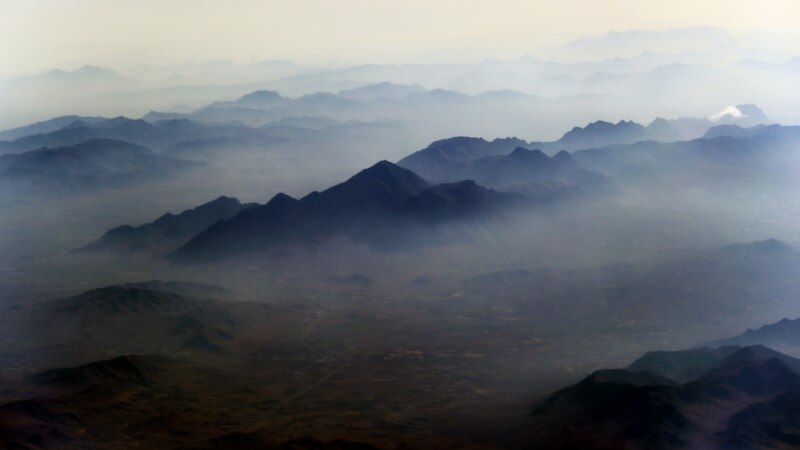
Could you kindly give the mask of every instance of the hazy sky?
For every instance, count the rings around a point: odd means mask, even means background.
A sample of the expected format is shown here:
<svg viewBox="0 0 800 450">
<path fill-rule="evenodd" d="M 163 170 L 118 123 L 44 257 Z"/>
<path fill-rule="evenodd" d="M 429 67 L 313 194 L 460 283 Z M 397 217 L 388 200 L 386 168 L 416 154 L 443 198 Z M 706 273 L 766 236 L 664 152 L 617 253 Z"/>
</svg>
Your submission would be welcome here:
<svg viewBox="0 0 800 450">
<path fill-rule="evenodd" d="M 237 0 L 0 0 L 0 77 L 31 73 L 54 67 L 72 69 L 84 64 L 122 67 L 143 64 L 173 64 L 193 60 L 225 59 L 239 62 L 283 58 L 307 64 L 394 62 L 474 61 L 485 58 L 510 58 L 540 51 L 582 36 L 601 34 L 612 30 L 649 29 L 709 25 L 737 32 L 760 31 L 795 33 L 800 20 L 800 0 L 681 0 L 659 1 L 631 0 L 331 0 Z"/>
</svg>

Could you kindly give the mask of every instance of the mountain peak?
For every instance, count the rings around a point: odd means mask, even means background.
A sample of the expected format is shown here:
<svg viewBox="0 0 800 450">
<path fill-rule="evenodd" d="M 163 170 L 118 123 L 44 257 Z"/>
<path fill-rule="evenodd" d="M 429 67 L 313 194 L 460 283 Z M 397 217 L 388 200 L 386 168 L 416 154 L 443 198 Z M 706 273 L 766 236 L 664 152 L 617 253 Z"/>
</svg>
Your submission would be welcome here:
<svg viewBox="0 0 800 450">
<path fill-rule="evenodd" d="M 397 165 L 386 160 L 382 160 L 370 167 L 359 172 L 348 180 L 348 182 L 366 179 L 368 178 L 384 180 L 394 180 L 407 179 L 417 184 L 421 181 L 425 182 L 413 172 Z"/>
<path fill-rule="evenodd" d="M 240 203 L 238 199 L 234 197 L 229 197 L 224 195 L 220 195 L 220 196 L 213 200 L 205 204 L 206 205 L 232 204 L 239 205 Z"/>
<path fill-rule="evenodd" d="M 724 124 L 737 124 L 745 126 L 752 126 L 769 122 L 768 116 L 755 104 L 739 104 L 729 106 L 709 117 L 709 121 Z"/>
<path fill-rule="evenodd" d="M 268 206 L 273 208 L 287 206 L 292 205 L 296 205 L 300 201 L 286 194 L 281 192 L 277 194 L 271 199 L 267 202 L 265 206 Z"/>
<path fill-rule="evenodd" d="M 723 358 L 717 362 L 709 373 L 709 375 L 717 375 L 739 369 L 744 366 L 763 363 L 775 360 L 781 361 L 789 370 L 797 372 L 800 368 L 800 360 L 794 358 L 765 346 L 758 344 L 743 347 L 739 350 Z"/>
<path fill-rule="evenodd" d="M 96 66 L 92 65 L 85 65 L 71 72 L 71 74 L 76 75 L 87 77 L 108 76 L 117 76 L 116 72 Z"/>
<path fill-rule="evenodd" d="M 570 162 L 574 160 L 573 157 L 571 153 L 565 150 L 562 150 L 558 152 L 552 157 L 552 159 L 562 163 Z"/>
<path fill-rule="evenodd" d="M 563 135 L 556 143 L 564 149 L 574 150 L 592 148 L 597 148 L 613 144 L 624 144 L 647 140 L 647 129 L 637 122 L 621 120 L 615 124 L 607 121 L 599 120 L 590 123 L 583 127 L 575 127 Z"/>
<path fill-rule="evenodd" d="M 243 102 L 252 101 L 280 100 L 285 99 L 278 92 L 270 90 L 258 90 L 245 95 L 239 98 L 238 101 L 245 101 Z"/>
</svg>

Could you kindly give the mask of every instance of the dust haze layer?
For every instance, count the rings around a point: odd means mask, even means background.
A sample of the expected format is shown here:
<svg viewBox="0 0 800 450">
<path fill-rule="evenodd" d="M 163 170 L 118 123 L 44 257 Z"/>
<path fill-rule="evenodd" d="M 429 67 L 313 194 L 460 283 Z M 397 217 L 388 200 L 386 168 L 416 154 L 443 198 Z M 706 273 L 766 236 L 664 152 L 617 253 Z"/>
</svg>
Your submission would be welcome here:
<svg viewBox="0 0 800 450">
<path fill-rule="evenodd" d="M 716 7 L 723 28 L 685 26 L 708 16 L 707 6 L 693 8 L 694 19 L 680 22 L 677 4 L 662 20 L 640 11 L 647 29 L 568 37 L 569 43 L 539 47 L 537 57 L 500 53 L 488 60 L 473 56 L 497 42 L 492 26 L 482 27 L 486 47 L 414 64 L 396 62 L 403 52 L 392 46 L 372 64 L 321 64 L 301 50 L 325 48 L 318 39 L 370 28 L 359 46 L 416 41 L 392 35 L 420 5 L 396 6 L 396 23 L 377 32 L 367 20 L 340 34 L 335 18 L 354 8 L 319 7 L 298 30 L 328 10 L 327 25 L 297 43 L 297 54 L 261 62 L 221 61 L 182 63 L 173 57 L 156 64 L 120 64 L 112 58 L 0 80 L 0 245 L 0 446 L 15 448 L 451 448 L 673 448 L 788 447 L 800 442 L 800 429 L 793 418 L 800 390 L 799 205 L 798 48 L 786 25 L 796 10 L 787 5 L 774 20 Z M 440 30 L 425 39 L 467 46 L 477 36 L 463 22 L 486 8 L 452 17 L 450 32 L 434 25 L 448 12 L 443 5 L 427 5 L 435 11 L 412 29 Z M 203 3 L 174 22 L 173 33 L 209 11 Z M 529 24 L 517 34 L 502 28 L 510 49 L 536 28 Z M 31 67 L 46 36 L 31 40 L 31 54 L 18 64 Z M 59 6 L 41 17 L 54 25 L 70 16 Z M 766 33 L 744 29 L 743 20 L 775 24 Z M 130 11 L 130 24 L 142 23 L 153 5 Z M 592 27 L 608 22 L 618 6 L 608 5 Z M 283 6 L 263 20 L 274 21 L 297 6 Z M 215 17 L 207 36 L 220 35 L 223 19 Z M 270 29 L 277 35 L 297 33 L 285 24 Z M 496 25 L 497 14 L 481 14 L 479 22 Z M 235 36 L 254 32 L 242 18 Z M 539 8 L 513 3 L 510 11 L 529 12 Z M 374 16 L 382 7 L 361 5 L 363 14 Z M 582 1 L 584 19 L 599 7 Z M 94 36 L 100 24 L 91 22 L 82 32 Z M 111 18 L 108 6 L 96 5 L 97 13 Z"/>
</svg>

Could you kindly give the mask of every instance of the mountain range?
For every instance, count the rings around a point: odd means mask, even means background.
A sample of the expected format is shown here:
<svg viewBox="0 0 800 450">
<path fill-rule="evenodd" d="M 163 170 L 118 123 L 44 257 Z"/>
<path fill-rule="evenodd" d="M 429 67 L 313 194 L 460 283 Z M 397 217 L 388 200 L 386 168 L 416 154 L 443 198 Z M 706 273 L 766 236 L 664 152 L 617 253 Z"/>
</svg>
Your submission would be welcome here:
<svg viewBox="0 0 800 450">
<path fill-rule="evenodd" d="M 495 215 L 504 208 L 522 202 L 521 197 L 484 188 L 470 181 L 433 185 L 412 172 L 387 161 L 382 161 L 358 173 L 346 181 L 321 192 L 313 192 L 299 200 L 280 193 L 264 205 L 243 211 L 230 219 L 218 222 L 195 236 L 186 244 L 171 254 L 171 260 L 178 262 L 192 262 L 211 261 L 238 254 L 255 251 L 281 245 L 309 245 L 333 236 L 341 236 L 378 246 L 396 244 L 405 228 L 424 224 L 448 222 Z"/>
<path fill-rule="evenodd" d="M 765 345 L 779 349 L 786 349 L 790 351 L 800 347 L 800 319 L 792 319 L 784 318 L 775 323 L 766 325 L 756 329 L 749 329 L 740 335 L 709 342 L 703 345 L 714 346 L 751 345 L 759 344 Z"/>
<path fill-rule="evenodd" d="M 176 216 L 168 215 L 141 227 L 124 226 L 113 230 L 82 250 L 143 248 L 157 244 L 163 247 L 184 244 L 171 254 L 173 261 L 207 261 L 282 245 L 313 245 L 337 236 L 365 243 L 375 248 L 404 242 L 403 234 L 422 225 L 466 223 L 470 219 L 493 218 L 514 206 L 525 204 L 529 206 L 556 205 L 569 198 L 608 197 L 619 187 L 654 188 L 680 180 L 712 186 L 721 186 L 725 183 L 755 183 L 763 176 L 791 176 L 784 166 L 793 144 L 800 139 L 798 128 L 775 125 L 745 128 L 722 125 L 708 131 L 713 137 L 667 143 L 647 141 L 569 152 L 563 150 L 552 156 L 525 147 L 531 144 L 512 138 L 486 140 L 478 138 L 459 137 L 437 141 L 399 161 L 397 165 L 383 161 L 322 192 L 313 192 L 298 200 L 281 193 L 263 205 L 241 205 L 233 199 L 222 198 Z M 141 153 L 146 161 L 161 161 L 159 167 L 146 174 L 165 176 L 169 169 L 191 164 L 150 153 L 139 147 L 114 141 L 91 140 L 84 151 L 67 148 L 54 152 L 74 152 L 89 161 L 99 157 L 108 145 Z M 48 168 L 53 174 L 46 182 L 53 183 L 69 171 L 69 163 Z M 0 158 L 10 168 L 20 155 L 12 154 Z M 98 162 L 93 168 L 91 176 L 99 177 L 104 167 Z M 436 242 L 437 226 L 424 234 Z M 125 166 L 109 156 L 115 170 Z M 103 185 L 98 182 L 91 186 L 83 179 L 84 189 Z M 121 183 L 126 179 L 114 173 L 114 182 Z M 32 166 L 42 168 L 49 159 Z M 83 172 L 68 176 L 90 176 Z"/>
<path fill-rule="evenodd" d="M 79 253 L 114 250 L 119 251 L 138 251 L 149 247 L 167 245 L 170 249 L 219 221 L 231 218 L 243 210 L 259 206 L 255 204 L 242 204 L 235 198 L 220 196 L 219 198 L 178 214 L 167 213 L 150 223 L 137 226 L 124 225 L 108 230 L 98 240 L 76 250 Z"/>
<path fill-rule="evenodd" d="M 532 410 L 535 418 L 531 438 L 537 445 L 545 445 L 549 448 L 648 448 L 788 448 L 800 441 L 800 430 L 790 412 L 800 406 L 800 360 L 759 344 L 743 347 L 702 348 L 696 350 L 648 353 L 625 369 L 596 371 L 575 385 L 556 392 Z"/>
<path fill-rule="evenodd" d="M 109 119 L 97 119 L 86 121 L 77 119 L 55 130 L 22 136 L 13 140 L 0 142 L 0 153 L 22 152 L 48 146 L 52 147 L 74 145 L 93 139 L 106 139 L 123 141 L 160 150 L 184 141 L 225 136 L 247 136 L 253 132 L 245 127 L 234 125 L 210 125 L 198 123 L 183 119 L 166 120 L 152 123 L 141 119 L 131 119 L 123 116 Z"/>
<path fill-rule="evenodd" d="M 47 147 L 20 153 L 13 153 L 0 156 L 0 184 L 7 195 L 16 197 L 61 195 L 105 188 L 115 188 L 168 178 L 188 170 L 203 167 L 202 163 L 184 161 L 155 154 L 147 148 L 121 141 L 106 139 L 90 139 L 81 143 L 69 146 L 52 148 Z"/>
<path fill-rule="evenodd" d="M 521 146 L 514 148 L 511 152 L 506 152 L 507 148 L 516 143 L 512 140 L 497 140 L 489 142 L 474 138 L 454 138 L 440 141 L 399 161 L 398 165 L 414 171 L 429 179 L 443 181 L 453 181 L 463 179 L 472 179 L 482 185 L 493 188 L 522 193 L 539 197 L 556 195 L 568 188 L 579 188 L 585 192 L 601 190 L 608 182 L 605 177 L 584 168 L 572 158 L 569 152 L 563 150 L 551 157 L 538 150 L 530 150 Z"/>
</svg>

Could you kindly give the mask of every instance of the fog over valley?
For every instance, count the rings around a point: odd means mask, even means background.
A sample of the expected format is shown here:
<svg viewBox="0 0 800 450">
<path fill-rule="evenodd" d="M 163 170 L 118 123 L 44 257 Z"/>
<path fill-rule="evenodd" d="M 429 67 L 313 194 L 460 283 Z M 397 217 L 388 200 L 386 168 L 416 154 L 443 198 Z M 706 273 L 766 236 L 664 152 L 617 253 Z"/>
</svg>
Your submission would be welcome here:
<svg viewBox="0 0 800 450">
<path fill-rule="evenodd" d="M 0 68 L 0 251 L 0 448 L 37 449 L 219 448 L 228 449 L 517 449 L 722 449 L 795 448 L 800 440 L 800 220 L 800 41 L 790 26 L 800 11 L 778 0 L 771 8 L 711 1 L 643 10 L 633 2 L 604 5 L 574 0 L 557 9 L 511 2 L 505 12 L 476 1 L 470 11 L 448 4 L 379 6 L 347 0 L 339 9 L 303 1 L 303 16 L 292 5 L 241 3 L 236 12 L 217 2 L 135 6 L 124 0 L 102 6 L 70 0 L 71 6 L 0 6 L 23 23 L 38 15 L 50 31 L 32 38 L 16 64 Z M 54 36 L 81 13 L 87 28 Z M 10 24 L 2 34 L 19 39 L 22 29 Z M 208 35 L 189 34 L 194 20 Z"/>
</svg>

